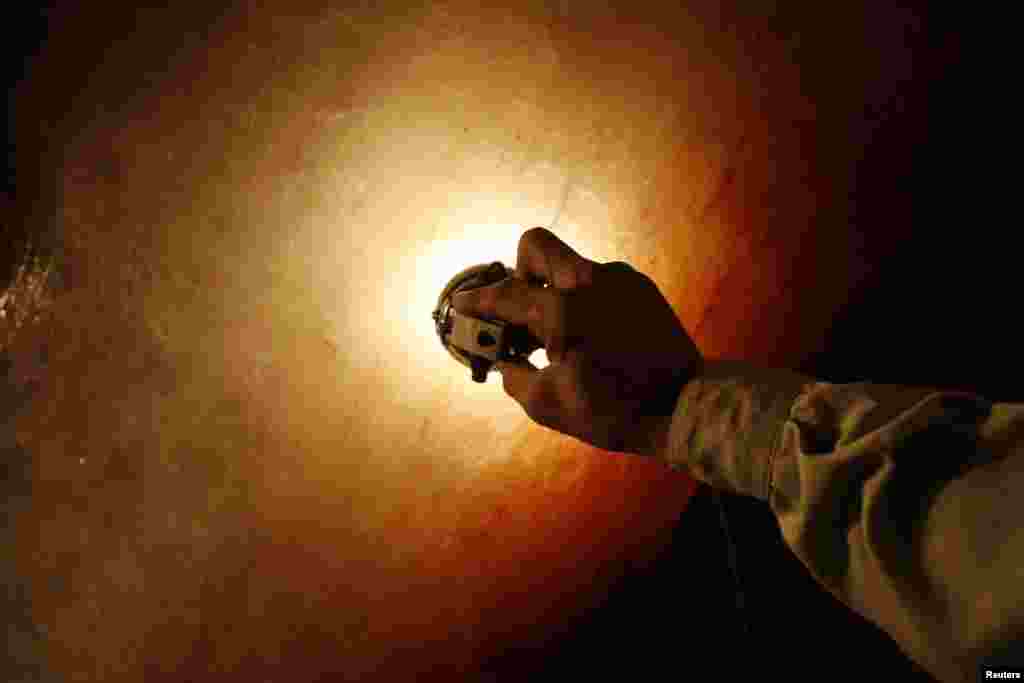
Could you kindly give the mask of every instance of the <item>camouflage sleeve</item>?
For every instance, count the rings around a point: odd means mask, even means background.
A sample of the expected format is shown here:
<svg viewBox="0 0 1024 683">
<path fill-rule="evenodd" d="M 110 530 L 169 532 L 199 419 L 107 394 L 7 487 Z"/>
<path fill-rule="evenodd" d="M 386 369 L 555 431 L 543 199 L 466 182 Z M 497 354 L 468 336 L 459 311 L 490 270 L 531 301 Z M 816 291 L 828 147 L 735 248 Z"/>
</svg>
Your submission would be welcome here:
<svg viewBox="0 0 1024 683">
<path fill-rule="evenodd" d="M 787 371 L 757 369 L 737 362 L 709 362 L 701 375 L 684 387 L 672 420 L 666 457 L 671 466 L 686 467 L 707 484 L 766 500 L 776 516 L 786 543 L 825 589 L 893 637 L 909 657 L 944 681 L 975 680 L 981 665 L 1024 665 L 1024 511 L 1014 492 L 1024 491 L 1024 404 L 994 403 L 970 393 L 868 383 L 832 384 Z"/>
</svg>

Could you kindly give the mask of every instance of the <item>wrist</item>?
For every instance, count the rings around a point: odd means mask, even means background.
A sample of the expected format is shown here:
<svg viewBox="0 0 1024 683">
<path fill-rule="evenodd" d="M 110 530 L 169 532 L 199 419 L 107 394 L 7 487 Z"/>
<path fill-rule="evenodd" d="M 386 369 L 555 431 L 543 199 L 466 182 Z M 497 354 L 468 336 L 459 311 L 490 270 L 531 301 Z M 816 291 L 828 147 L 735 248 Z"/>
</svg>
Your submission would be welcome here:
<svg viewBox="0 0 1024 683">
<path fill-rule="evenodd" d="M 636 450 L 636 454 L 641 456 L 665 461 L 669 446 L 669 435 L 672 419 L 672 414 L 663 416 L 652 416 L 642 419 L 645 423 L 644 432 L 645 437 L 644 441 Z"/>
</svg>

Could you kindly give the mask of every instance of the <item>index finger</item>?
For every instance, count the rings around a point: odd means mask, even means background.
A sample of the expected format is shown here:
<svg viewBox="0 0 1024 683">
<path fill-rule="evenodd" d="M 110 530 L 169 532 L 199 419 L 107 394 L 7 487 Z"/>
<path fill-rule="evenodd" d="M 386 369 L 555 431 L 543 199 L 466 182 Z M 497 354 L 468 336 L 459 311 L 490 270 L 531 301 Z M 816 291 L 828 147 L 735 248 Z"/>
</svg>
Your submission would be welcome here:
<svg viewBox="0 0 1024 683">
<path fill-rule="evenodd" d="M 552 317 L 545 314 L 552 309 L 555 303 L 553 299 L 554 292 L 529 285 L 524 279 L 510 277 L 491 285 L 457 293 L 452 298 L 451 303 L 455 310 L 462 314 L 482 318 L 499 319 L 508 323 L 527 327 L 531 334 L 545 345 L 550 341 L 551 331 L 544 322 Z"/>
</svg>

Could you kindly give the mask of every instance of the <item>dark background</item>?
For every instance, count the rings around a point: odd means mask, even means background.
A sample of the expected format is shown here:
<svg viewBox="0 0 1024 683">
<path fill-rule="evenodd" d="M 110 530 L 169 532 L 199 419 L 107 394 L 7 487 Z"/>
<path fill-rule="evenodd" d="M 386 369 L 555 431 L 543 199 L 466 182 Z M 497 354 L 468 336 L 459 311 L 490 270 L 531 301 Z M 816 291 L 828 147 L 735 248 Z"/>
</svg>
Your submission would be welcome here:
<svg viewBox="0 0 1024 683">
<path fill-rule="evenodd" d="M 870 138 L 854 178 L 855 222 L 889 234 L 885 244 L 874 244 L 862 254 L 869 275 L 800 370 L 831 381 L 865 380 L 970 389 L 997 400 L 1020 400 L 1016 326 L 1019 315 L 1016 187 L 1011 186 L 1018 173 L 1011 147 L 1018 126 L 1012 105 L 1016 80 L 1003 75 L 1011 63 L 994 55 L 1003 43 L 989 33 L 998 16 L 973 21 L 961 14 L 944 14 L 920 4 L 921 32 L 906 37 L 915 44 L 916 80 L 899 96 L 888 98 L 858 119 Z M 504 653 L 488 665 L 497 680 L 517 680 L 602 674 L 683 677 L 703 660 L 720 673 L 740 671 L 805 678 L 816 665 L 851 678 L 882 674 L 894 680 L 928 680 L 883 633 L 858 618 L 817 587 L 782 541 L 768 508 L 758 501 L 723 495 L 745 597 L 745 609 L 731 609 L 736 594 L 718 509 L 705 486 L 690 502 L 689 523 L 679 525 L 671 548 L 656 566 L 627 575 L 602 606 L 566 628 L 561 639 Z M 24 217 L 53 205 L 46 174 L 52 156 L 61 153 L 41 140 L 12 141 L 9 126 L 5 153 L 3 238 L 0 242 L 0 276 L 7 284 L 28 243 L 41 252 L 48 250 L 48 235 L 27 235 Z M 5 76 L 9 94 L 47 33 L 47 7 L 7 18 Z M 703 638 L 672 627 L 683 619 L 706 622 Z M 682 588 L 676 579 L 684 568 L 696 581 Z"/>
</svg>

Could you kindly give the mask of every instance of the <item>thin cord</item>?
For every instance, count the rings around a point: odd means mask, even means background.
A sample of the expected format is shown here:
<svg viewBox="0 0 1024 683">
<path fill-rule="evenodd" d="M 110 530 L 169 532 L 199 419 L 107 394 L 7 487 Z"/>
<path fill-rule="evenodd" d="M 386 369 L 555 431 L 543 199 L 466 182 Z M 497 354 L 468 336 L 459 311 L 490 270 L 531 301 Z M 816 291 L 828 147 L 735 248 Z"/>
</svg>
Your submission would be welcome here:
<svg viewBox="0 0 1024 683">
<path fill-rule="evenodd" d="M 739 613 L 744 633 L 749 640 L 751 636 L 751 629 L 747 611 L 745 594 L 738 569 L 736 547 L 729 529 L 725 507 L 717 490 L 711 487 L 711 495 L 719 511 L 720 524 L 726 541 L 728 560 L 733 577 L 736 591 L 736 608 Z"/>
</svg>

